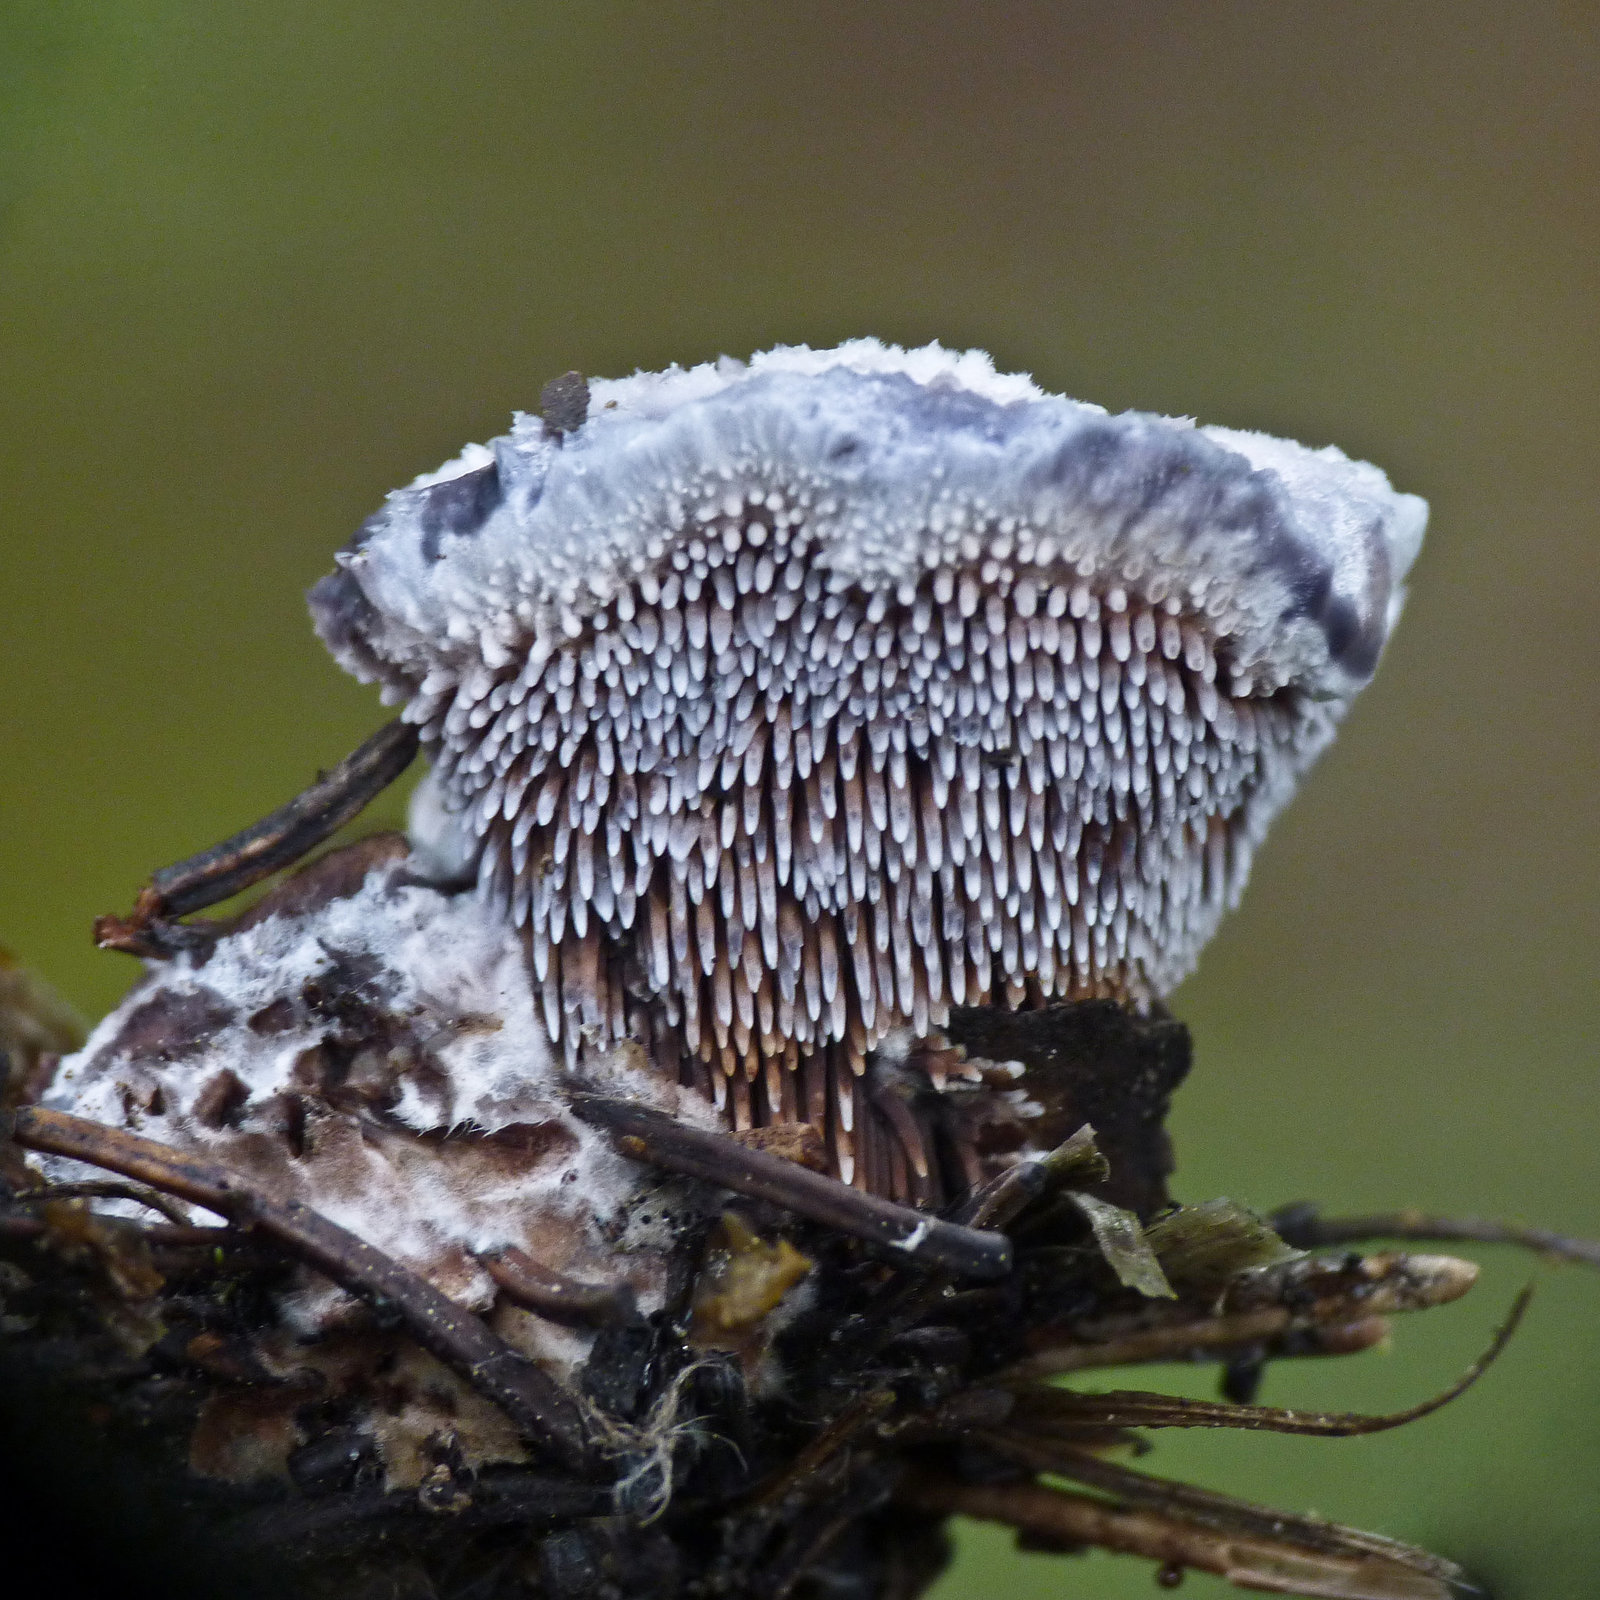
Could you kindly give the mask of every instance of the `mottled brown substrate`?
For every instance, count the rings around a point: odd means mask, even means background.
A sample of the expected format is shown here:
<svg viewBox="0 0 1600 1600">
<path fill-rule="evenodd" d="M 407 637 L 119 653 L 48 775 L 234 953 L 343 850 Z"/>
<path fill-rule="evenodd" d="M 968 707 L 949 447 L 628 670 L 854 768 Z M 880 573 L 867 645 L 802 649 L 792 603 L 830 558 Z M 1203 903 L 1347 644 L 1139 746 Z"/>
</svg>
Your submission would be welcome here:
<svg viewBox="0 0 1600 1600">
<path fill-rule="evenodd" d="M 547 1326 L 583 1343 L 565 1376 L 595 1448 L 589 1467 L 564 1467 L 463 1377 L 417 1346 L 392 1308 L 351 1306 L 317 1338 L 288 1325 L 285 1305 L 302 1304 L 309 1270 L 257 1232 L 90 1215 L 75 1201 L 13 1202 L 0 1212 L 6 1400 L 35 1483 L 52 1479 L 55 1508 L 121 1540 L 126 1593 L 147 1573 L 167 1593 L 423 1600 L 912 1599 L 944 1568 L 948 1512 L 1002 1516 L 1037 1542 L 1062 1528 L 1122 1549 L 1296 1592 L 1445 1600 L 1451 1568 L 1380 1538 L 1260 1511 L 1124 1467 L 1125 1423 L 1095 1400 L 1040 1385 L 1046 1373 L 1201 1353 L 1238 1371 L 1273 1358 L 1365 1349 L 1384 1333 L 1387 1313 L 1451 1299 L 1471 1282 L 1466 1266 L 1429 1257 L 1302 1257 L 1234 1207 L 1172 1208 L 1163 1115 L 1189 1057 L 1182 1027 L 1095 1002 L 1010 1018 L 972 1011 L 953 1020 L 957 1038 L 1024 1062 L 1037 1152 L 946 1210 L 951 1220 L 1009 1233 L 1015 1268 L 1000 1280 L 959 1282 L 821 1225 L 692 1179 L 658 1179 L 670 1226 L 656 1238 L 666 1290 L 648 1313 L 615 1298 Z M 528 1258 L 498 1275 L 486 1323 L 503 1331 L 529 1312 Z M 1172 1426 L 1184 1403 L 1146 1401 L 1139 1425 Z M 449 1135 L 416 1139 L 418 1159 L 447 1158 Z M 1245 1407 L 1237 1425 L 1275 1426 L 1273 1413 Z M 1079 1482 L 1079 1492 L 1039 1486 L 1044 1471 Z M 1099 1152 L 1077 1129 L 1085 1119 L 1104 1129 Z"/>
</svg>

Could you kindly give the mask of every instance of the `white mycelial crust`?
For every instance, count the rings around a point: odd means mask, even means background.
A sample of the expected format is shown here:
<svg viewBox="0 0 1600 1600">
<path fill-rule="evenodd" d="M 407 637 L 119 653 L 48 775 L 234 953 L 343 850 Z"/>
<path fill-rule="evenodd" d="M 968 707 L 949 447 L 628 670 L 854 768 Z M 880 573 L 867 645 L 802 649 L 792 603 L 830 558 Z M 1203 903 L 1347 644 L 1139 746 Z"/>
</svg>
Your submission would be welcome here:
<svg viewBox="0 0 1600 1600">
<path fill-rule="evenodd" d="M 616 1155 L 609 1140 L 569 1114 L 559 1081 L 565 1074 L 537 1017 L 521 940 L 473 896 L 408 885 L 392 866 L 375 869 L 358 892 L 308 911 L 273 915 L 222 939 L 203 963 L 185 954 L 160 965 L 60 1068 L 48 1104 L 221 1160 L 277 1197 L 301 1200 L 470 1305 L 488 1308 L 497 1291 L 476 1255 L 510 1245 L 580 1280 L 630 1283 L 646 1311 L 659 1304 L 666 1252 L 644 1240 L 633 1249 L 630 1210 L 654 1186 L 651 1172 Z M 621 1058 L 596 1065 L 605 1087 L 713 1125 L 712 1109 Z M 562 1363 L 582 1355 L 588 1339 L 527 1317 L 523 1328 L 540 1356 Z M 304 1332 L 319 1329 L 343 1297 L 307 1285 L 285 1307 Z M 53 1176 L 84 1176 L 72 1162 L 50 1161 Z"/>
<path fill-rule="evenodd" d="M 548 1034 L 570 1053 L 634 1033 L 676 1049 L 737 1123 L 803 1116 L 827 1122 L 846 1168 L 866 1054 L 896 1025 L 924 1037 L 955 1005 L 1109 993 L 1143 1001 L 1175 986 L 1243 884 L 1255 845 L 1376 664 L 1425 524 L 1426 506 L 1339 452 L 1135 413 L 1115 417 L 996 372 L 987 355 L 856 341 L 829 352 L 794 349 L 592 385 L 588 421 L 563 436 L 522 415 L 509 434 L 391 497 L 312 596 L 318 628 L 344 665 L 404 703 L 435 760 L 422 842 L 441 858 L 476 865 L 485 897 L 529 934 Z M 782 1070 L 827 1058 L 828 1107 L 817 1102 L 823 1081 Z"/>
</svg>

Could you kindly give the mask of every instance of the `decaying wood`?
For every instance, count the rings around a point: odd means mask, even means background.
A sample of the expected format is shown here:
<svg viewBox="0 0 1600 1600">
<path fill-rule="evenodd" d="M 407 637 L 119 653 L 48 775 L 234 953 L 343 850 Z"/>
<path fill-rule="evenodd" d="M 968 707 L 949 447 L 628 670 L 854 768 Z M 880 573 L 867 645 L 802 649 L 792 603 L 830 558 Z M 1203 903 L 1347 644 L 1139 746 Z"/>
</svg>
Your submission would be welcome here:
<svg viewBox="0 0 1600 1600">
<path fill-rule="evenodd" d="M 395 1312 L 419 1343 L 498 1405 L 550 1456 L 577 1470 L 591 1465 L 592 1451 L 575 1401 L 538 1369 L 492 1333 L 483 1321 L 360 1239 L 296 1201 L 280 1202 L 262 1193 L 222 1166 L 193 1159 L 148 1139 L 53 1110 L 27 1106 L 14 1114 L 12 1136 L 23 1147 L 76 1159 L 121 1174 L 225 1216 L 239 1226 L 258 1230 L 350 1291 Z"/>
<path fill-rule="evenodd" d="M 1121 1175 L 1094 1129 L 1067 1128 L 1056 1149 L 1009 1166 L 939 1217 L 873 1198 L 795 1163 L 631 1103 L 576 1088 L 574 1105 L 632 1156 L 705 1191 L 705 1215 L 735 1207 L 731 1236 L 804 1265 L 805 1296 L 735 1351 L 695 1342 L 718 1233 L 682 1237 L 680 1287 L 664 1312 L 644 1319 L 626 1294 L 553 1271 L 524 1250 L 483 1256 L 506 1308 L 557 1320 L 595 1343 L 571 1388 L 527 1362 L 480 1317 L 306 1206 L 281 1203 L 219 1164 L 50 1109 L 26 1106 L 13 1116 L 14 1146 L 79 1159 L 116 1176 L 40 1186 L 34 1176 L 0 1202 L 0 1248 L 21 1264 L 51 1327 L 71 1308 L 93 1337 L 47 1345 L 93 1404 L 142 1416 L 177 1399 L 210 1419 L 256 1416 L 289 1475 L 273 1491 L 236 1489 L 232 1510 L 190 1510 L 234 1591 L 249 1573 L 283 1570 L 263 1594 L 342 1600 L 389 1592 L 449 1600 L 807 1600 L 823 1591 L 856 1600 L 913 1600 L 943 1564 L 939 1525 L 951 1513 L 994 1519 L 1054 1548 L 1102 1547 L 1152 1561 L 1167 1584 L 1192 1567 L 1259 1591 L 1354 1600 L 1446 1600 L 1463 1575 L 1449 1562 L 1397 1542 L 1153 1476 L 1105 1456 L 1152 1427 L 1242 1427 L 1338 1436 L 1419 1419 L 1461 1391 L 1507 1343 L 1523 1300 L 1483 1361 L 1445 1394 L 1379 1419 L 1123 1391 L 1083 1395 L 1040 1380 L 1073 1371 L 1193 1357 L 1224 1362 L 1339 1354 L 1372 1346 L 1396 1314 L 1444 1305 L 1471 1287 L 1471 1264 L 1428 1254 L 1300 1256 L 1234 1207 L 1171 1209 L 1164 1187 L 1170 1159 L 1149 1107 L 1165 1103 L 1160 1074 L 1135 1077 L 1126 1107 L 1093 1078 L 1086 1040 L 1110 1038 L 1113 1076 L 1125 1068 L 1118 1022 L 1094 1007 L 1028 1022 L 1035 1059 L 1073 1062 L 1075 1104 L 1099 1104 L 1120 1133 Z M 408 1335 L 508 1417 L 537 1459 L 467 1470 L 444 1449 L 420 1483 L 386 1488 L 370 1434 L 328 1412 L 307 1372 L 274 1375 L 273 1331 L 230 1310 L 289 1261 L 311 1267 L 367 1301 L 376 1350 Z M 1167 1287 L 1159 1299 L 1133 1285 L 1076 1199 L 1115 1209 L 1114 1194 L 1143 1206 L 1120 1214 Z M 164 1214 L 158 1221 L 92 1214 L 80 1208 L 131 1198 Z M 183 1203 L 228 1217 L 225 1228 L 187 1221 Z"/>
<path fill-rule="evenodd" d="M 1221 1532 L 1241 1533 L 1254 1538 L 1287 1540 L 1304 1549 L 1331 1554 L 1374 1557 L 1404 1565 L 1446 1583 L 1461 1583 L 1466 1576 L 1457 1564 L 1405 1542 L 1312 1516 L 1265 1508 L 1231 1496 L 1154 1475 L 1073 1444 L 1023 1438 L 1016 1432 L 987 1431 L 980 1436 L 984 1445 L 1036 1472 L 1047 1472 L 1104 1493 L 1118 1501 L 1181 1514 L 1185 1519 Z"/>
</svg>

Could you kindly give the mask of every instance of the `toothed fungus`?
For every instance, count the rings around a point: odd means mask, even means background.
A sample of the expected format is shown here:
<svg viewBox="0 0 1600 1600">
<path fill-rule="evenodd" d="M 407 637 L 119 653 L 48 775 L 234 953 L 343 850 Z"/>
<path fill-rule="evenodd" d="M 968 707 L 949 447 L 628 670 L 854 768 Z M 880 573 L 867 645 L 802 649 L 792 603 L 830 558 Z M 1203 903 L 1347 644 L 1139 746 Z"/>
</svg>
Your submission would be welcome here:
<svg viewBox="0 0 1600 1600">
<path fill-rule="evenodd" d="M 1266 1361 L 1371 1349 L 1391 1315 L 1457 1299 L 1476 1270 L 1449 1257 L 1305 1251 L 1395 1231 L 1586 1248 L 1548 1235 L 1416 1217 L 1325 1220 L 1299 1206 L 1266 1223 L 1229 1202 L 1175 1207 L 1165 1117 L 1190 1049 L 1163 1001 L 1243 887 L 1256 845 L 1380 658 L 1427 509 L 1342 453 L 1054 398 L 982 356 L 859 342 L 591 384 L 571 373 L 545 387 L 540 413 L 389 498 L 311 595 L 318 630 L 340 661 L 405 711 L 285 807 L 160 873 L 96 938 L 152 965 L 76 1054 L 71 1023 L 19 974 L 0 982 L 0 1285 L 17 1301 L 0 1334 L 93 1400 L 94 1416 L 137 1421 L 153 1459 L 221 1482 L 177 1519 L 232 1506 L 211 1545 L 229 1570 L 274 1558 L 284 1591 L 340 1600 L 381 1589 L 570 1599 L 918 1594 L 943 1565 L 949 1514 L 988 1516 L 1071 1551 L 1093 1544 L 1150 1557 L 1168 1587 L 1190 1567 L 1284 1593 L 1447 1600 L 1462 1569 L 1411 1546 L 1151 1476 L 1105 1457 L 1133 1429 L 1226 1426 L 1341 1437 L 1412 1423 L 1459 1395 L 1506 1346 L 1527 1292 L 1477 1364 L 1430 1400 L 1380 1416 L 1255 1404 Z M 420 743 L 432 759 L 405 838 L 381 834 L 313 859 L 232 918 L 192 917 L 307 856 L 409 763 Z M 1061 1374 L 1210 1355 L 1225 1364 L 1225 1402 L 1055 1385 Z"/>
<path fill-rule="evenodd" d="M 1426 504 L 1339 452 L 1134 412 L 1115 417 L 996 371 L 986 355 L 856 341 L 822 352 L 800 347 L 590 385 L 587 415 L 564 390 L 559 424 L 519 414 L 511 432 L 389 496 L 311 595 L 317 628 L 342 664 L 404 705 L 435 765 L 417 810 L 419 843 L 441 872 L 464 872 L 528 938 L 547 1032 L 572 1061 L 633 1035 L 715 1101 L 735 1127 L 807 1120 L 827 1132 L 838 1168 L 851 1175 L 883 1121 L 867 1078 L 869 1055 L 897 1028 L 923 1040 L 957 1007 L 1108 995 L 1145 1003 L 1172 990 L 1243 886 L 1256 844 L 1377 663 L 1425 524 Z"/>
</svg>

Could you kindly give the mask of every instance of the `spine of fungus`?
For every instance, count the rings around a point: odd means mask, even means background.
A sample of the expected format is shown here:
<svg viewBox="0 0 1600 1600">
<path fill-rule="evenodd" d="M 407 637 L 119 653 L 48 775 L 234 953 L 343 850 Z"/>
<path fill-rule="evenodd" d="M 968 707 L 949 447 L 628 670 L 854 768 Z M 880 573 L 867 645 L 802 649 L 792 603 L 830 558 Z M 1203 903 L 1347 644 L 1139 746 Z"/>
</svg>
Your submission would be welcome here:
<svg viewBox="0 0 1600 1600">
<path fill-rule="evenodd" d="M 1173 957 L 1201 942 L 1242 880 L 1250 838 L 1222 822 L 1271 784 L 1275 766 L 1297 767 L 1331 734 L 1334 714 L 1218 690 L 1215 645 L 1175 607 L 1050 579 L 1035 563 L 996 572 L 982 607 L 974 584 L 935 578 L 891 596 L 829 593 L 788 513 L 764 504 L 706 530 L 668 580 L 591 617 L 583 647 L 417 708 L 425 741 L 440 752 L 434 780 L 463 798 L 483 847 L 484 887 L 510 920 L 527 929 L 547 1027 L 573 1058 L 586 1037 L 609 1047 L 631 1033 L 677 1035 L 701 1085 L 741 1128 L 760 1120 L 825 1120 L 795 1065 L 822 1054 L 846 1133 L 868 1052 L 899 1026 L 925 1037 L 955 1006 L 1163 992 L 1182 974 Z"/>
</svg>

